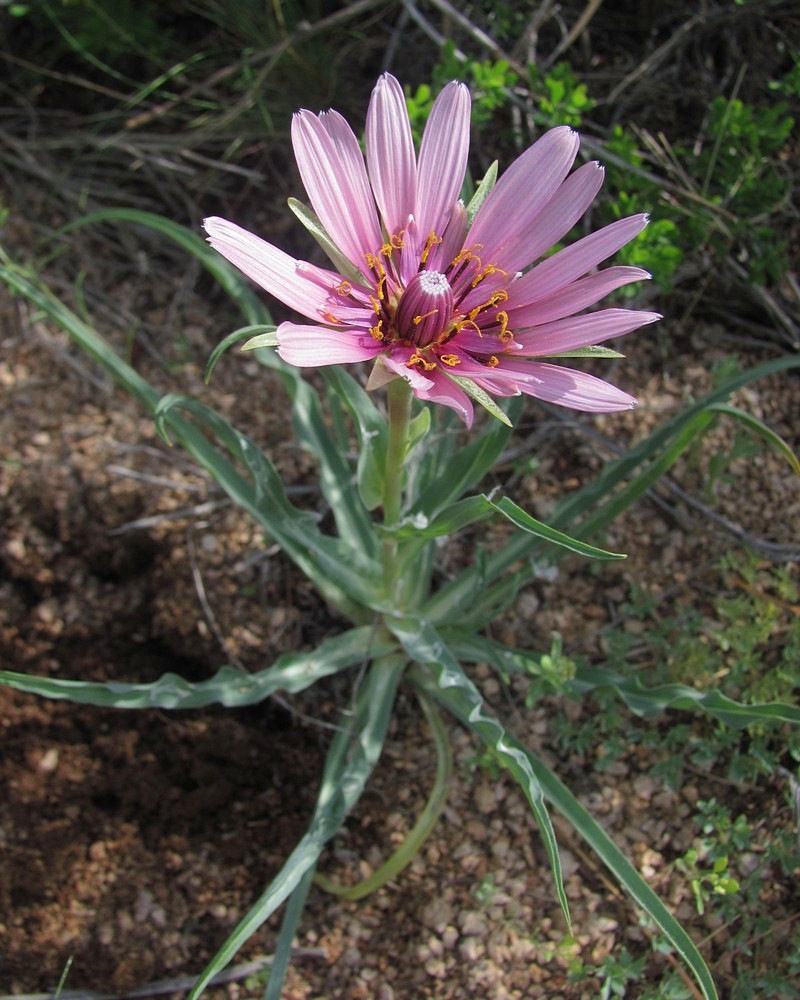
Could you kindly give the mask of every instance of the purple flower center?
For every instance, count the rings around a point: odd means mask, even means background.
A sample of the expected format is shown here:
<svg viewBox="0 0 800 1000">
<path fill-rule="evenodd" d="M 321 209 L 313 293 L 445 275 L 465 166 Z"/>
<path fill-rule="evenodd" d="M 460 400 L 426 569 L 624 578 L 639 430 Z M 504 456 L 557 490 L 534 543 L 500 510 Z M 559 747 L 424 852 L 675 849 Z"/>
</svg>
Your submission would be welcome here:
<svg viewBox="0 0 800 1000">
<path fill-rule="evenodd" d="M 395 314 L 395 323 L 398 337 L 419 347 L 426 347 L 438 341 L 453 318 L 454 300 L 453 292 L 447 277 L 439 271 L 430 270 L 417 273 L 410 281 L 400 297 Z"/>
</svg>

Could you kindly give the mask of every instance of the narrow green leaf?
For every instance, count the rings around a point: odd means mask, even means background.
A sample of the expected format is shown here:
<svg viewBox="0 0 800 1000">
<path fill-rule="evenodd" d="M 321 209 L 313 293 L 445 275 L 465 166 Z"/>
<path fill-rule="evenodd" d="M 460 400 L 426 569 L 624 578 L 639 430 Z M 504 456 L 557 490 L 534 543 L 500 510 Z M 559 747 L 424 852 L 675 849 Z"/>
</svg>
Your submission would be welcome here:
<svg viewBox="0 0 800 1000">
<path fill-rule="evenodd" d="M 315 213 L 311 209 L 295 198 L 288 198 L 288 204 L 290 209 L 314 238 L 329 258 L 338 272 L 356 284 L 364 285 L 364 278 L 355 266 L 338 247 L 331 238 Z"/>
<path fill-rule="evenodd" d="M 433 644 L 426 662 L 433 668 L 435 684 L 423 673 L 414 671 L 412 675 L 416 683 L 422 684 L 438 701 L 478 734 L 515 776 L 528 795 L 528 786 L 540 790 L 571 824 L 597 854 L 622 886 L 662 931 L 693 972 L 707 1000 L 716 1000 L 717 994 L 709 971 L 698 950 L 685 931 L 614 843 L 573 794 L 547 766 L 503 728 L 498 720 L 485 716 L 479 694 L 464 674 L 465 685 L 449 657 L 445 659 L 439 650 L 446 647 L 441 636 L 437 636 L 440 646 Z M 411 643 L 405 645 L 411 653 Z M 565 897 L 561 907 L 566 908 Z"/>
<path fill-rule="evenodd" d="M 254 336 L 241 347 L 241 352 L 254 350 L 262 348 L 272 348 L 277 347 L 279 342 L 277 336 L 277 327 L 270 331 Z"/>
<path fill-rule="evenodd" d="M 375 661 L 358 691 L 354 710 L 343 713 L 342 726 L 331 742 L 313 816 L 308 830 L 274 879 L 240 922 L 202 973 L 189 996 L 189 1000 L 197 1000 L 215 975 L 228 965 L 237 952 L 268 918 L 300 885 L 315 866 L 325 845 L 340 829 L 348 813 L 359 799 L 381 752 L 390 721 L 398 683 L 407 663 L 404 658 L 391 657 Z"/>
<path fill-rule="evenodd" d="M 542 355 L 537 355 L 537 359 L 554 358 L 591 358 L 614 359 L 624 358 L 625 355 L 613 349 L 598 345 L 599 346 L 588 346 L 554 354 Z"/>
<path fill-rule="evenodd" d="M 412 668 L 411 675 L 415 683 L 446 708 L 489 747 L 503 766 L 509 769 L 520 784 L 535 816 L 549 860 L 559 901 L 568 925 L 570 919 L 557 843 L 551 821 L 544 802 L 542 790 L 526 756 L 514 738 L 499 721 L 488 713 L 480 694 L 439 634 L 428 621 L 417 619 L 393 619 L 386 624 L 402 644 L 410 657 L 424 669 Z"/>
<path fill-rule="evenodd" d="M 234 331 L 223 339 L 213 350 L 207 363 L 204 378 L 205 384 L 209 383 L 213 371 L 219 358 L 232 346 L 245 338 L 250 338 L 240 350 L 246 350 L 262 346 L 275 346 L 277 340 L 275 335 L 276 327 L 272 325 L 257 324 L 244 327 Z M 260 340 L 263 343 L 255 343 Z"/>
<path fill-rule="evenodd" d="M 380 530 L 387 535 L 401 539 L 413 538 L 432 539 L 451 534 L 468 525 L 492 516 L 495 512 L 493 505 L 489 504 L 485 496 L 474 496 L 458 501 L 447 508 L 429 524 L 423 516 L 404 518 L 398 525 L 390 527 L 381 526 Z"/>
<path fill-rule="evenodd" d="M 418 444 L 423 441 L 430 431 L 432 422 L 431 413 L 431 408 L 425 405 L 411 420 L 409 424 L 408 441 L 408 450 L 409 452 Z"/>
<path fill-rule="evenodd" d="M 363 503 L 369 511 L 376 508 L 383 502 L 385 466 L 388 436 L 386 418 L 377 408 L 369 395 L 357 381 L 339 366 L 326 366 L 323 370 L 323 375 L 329 387 L 345 406 L 354 422 L 359 443 L 357 474 L 358 487 Z"/>
<path fill-rule="evenodd" d="M 510 427 L 512 423 L 507 416 L 493 398 L 470 378 L 456 375 L 448 370 L 447 375 L 454 382 L 469 396 L 483 407 L 493 416 Z"/>
<path fill-rule="evenodd" d="M 800 367 L 800 356 L 792 355 L 772 360 L 736 376 L 698 402 L 688 406 L 620 457 L 606 464 L 598 476 L 558 505 L 550 523 L 561 531 L 568 527 L 573 533 L 587 539 L 605 527 L 640 496 L 662 475 L 697 436 L 705 431 L 713 418 L 713 407 L 743 387 L 762 378 Z M 532 557 L 540 544 L 530 536 L 520 535 L 508 542 L 502 550 L 493 555 L 487 568 L 489 580 L 496 578 L 522 560 L 527 560 L 529 569 L 526 579 L 531 579 L 535 573 Z M 621 491 L 620 483 L 628 483 Z"/>
<path fill-rule="evenodd" d="M 529 534 L 586 557 L 607 560 L 625 559 L 625 554 L 612 552 L 595 547 L 565 534 L 533 518 L 509 498 L 505 497 L 492 505 L 510 521 L 518 527 Z"/>
<path fill-rule="evenodd" d="M 259 703 L 277 692 L 296 693 L 306 689 L 325 677 L 363 663 L 373 657 L 385 656 L 396 648 L 396 643 L 386 633 L 367 626 L 361 626 L 325 641 L 315 651 L 283 654 L 269 667 L 251 675 L 231 666 L 224 666 L 208 681 L 190 682 L 174 673 L 168 673 L 152 683 L 90 682 L 36 676 L 8 671 L 0 671 L 0 685 L 51 699 L 122 709 L 160 709 L 177 710 L 195 709 L 213 704 L 236 707 Z"/>
<path fill-rule="evenodd" d="M 713 411 L 733 418 L 742 424 L 785 457 L 795 473 L 800 475 L 800 460 L 786 441 L 762 421 L 756 417 L 736 407 L 721 403 L 717 403 L 708 408 Z"/>
<path fill-rule="evenodd" d="M 478 211 L 492 190 L 496 182 L 498 174 L 498 161 L 494 161 L 490 166 L 474 193 L 466 208 L 467 226 L 471 226 Z"/>
<path fill-rule="evenodd" d="M 430 521 L 450 504 L 462 497 L 464 493 L 478 485 L 490 471 L 507 445 L 512 429 L 509 423 L 493 422 L 490 427 L 464 444 L 461 430 L 452 430 L 449 425 L 454 418 L 448 412 L 436 416 L 445 425 L 427 436 L 424 449 L 414 463 L 412 483 L 412 493 L 415 497 L 410 506 L 410 516 L 422 518 Z M 524 406 L 522 397 L 513 397 L 508 403 L 510 421 L 517 420 Z M 442 468 L 447 468 L 447 475 L 442 475 Z"/>
<path fill-rule="evenodd" d="M 314 516 L 295 507 L 288 498 L 281 478 L 265 454 L 248 436 L 234 428 L 218 413 L 196 400 L 170 395 L 161 400 L 154 413 L 158 426 L 163 426 L 176 408 L 189 412 L 237 462 L 244 466 L 253 479 L 247 481 L 226 462 L 219 462 L 216 451 L 210 459 L 210 470 L 214 478 L 233 499 L 272 535 L 290 557 L 314 583 L 323 595 L 355 622 L 365 622 L 371 615 L 362 610 L 372 606 L 380 596 L 380 572 L 377 564 L 371 557 L 367 536 L 360 545 L 347 545 L 341 539 L 321 533 Z"/>
<path fill-rule="evenodd" d="M 626 677 L 610 669 L 600 667 L 578 668 L 575 678 L 569 684 L 577 698 L 597 688 L 608 688 L 616 692 L 630 709 L 637 714 L 646 717 L 662 713 L 670 709 L 699 710 L 734 728 L 742 728 L 755 723 L 774 722 L 800 724 L 800 707 L 778 702 L 749 704 L 738 702 L 729 698 L 717 690 L 700 691 L 682 684 L 665 684 L 652 687 L 645 686 L 639 677 Z"/>
<path fill-rule="evenodd" d="M 609 689 L 615 692 L 635 714 L 648 718 L 672 710 L 701 711 L 734 728 L 743 728 L 751 724 L 776 723 L 800 724 L 800 708 L 786 703 L 776 702 L 750 704 L 735 701 L 717 690 L 702 691 L 680 684 L 666 684 L 648 687 L 639 676 L 627 677 L 605 666 L 577 667 L 575 677 L 566 682 L 566 686 L 578 700 L 593 690 Z M 484 636 L 469 634 L 460 629 L 441 627 L 441 634 L 457 657 L 468 662 L 492 664 L 503 676 L 513 673 L 530 674 L 538 669 L 540 655 L 534 652 L 508 647 Z"/>
<path fill-rule="evenodd" d="M 283 982 L 291 960 L 292 947 L 303 913 L 308 894 L 313 884 L 316 864 L 309 866 L 305 873 L 289 896 L 269 972 L 269 977 L 263 1000 L 281 1000 Z"/>
<path fill-rule="evenodd" d="M 377 535 L 370 513 L 358 490 L 357 473 L 336 437 L 336 428 L 331 426 L 324 413 L 319 395 L 310 382 L 299 378 L 289 384 L 289 392 L 292 399 L 292 422 L 300 442 L 319 462 L 321 488 L 333 515 L 339 537 L 343 545 L 357 553 L 362 551 L 371 558 L 377 557 L 379 546 Z"/>
<path fill-rule="evenodd" d="M 497 513 L 501 514 L 523 531 L 585 557 L 607 560 L 625 558 L 624 554 L 615 553 L 595 547 L 556 530 L 533 518 L 509 498 L 502 498 L 496 502 L 486 495 L 479 495 L 463 499 L 449 506 L 428 524 L 423 515 L 411 515 L 396 526 L 379 529 L 384 533 L 400 538 L 419 538 L 430 539 L 444 536 Z"/>
<path fill-rule="evenodd" d="M 694 974 L 706 1000 L 717 1000 L 717 992 L 707 965 L 690 937 L 607 834 L 577 799 L 566 785 L 541 761 L 525 750 L 531 768 L 548 799 L 570 823 L 576 831 L 596 853 L 618 882 L 664 934 Z"/>
</svg>

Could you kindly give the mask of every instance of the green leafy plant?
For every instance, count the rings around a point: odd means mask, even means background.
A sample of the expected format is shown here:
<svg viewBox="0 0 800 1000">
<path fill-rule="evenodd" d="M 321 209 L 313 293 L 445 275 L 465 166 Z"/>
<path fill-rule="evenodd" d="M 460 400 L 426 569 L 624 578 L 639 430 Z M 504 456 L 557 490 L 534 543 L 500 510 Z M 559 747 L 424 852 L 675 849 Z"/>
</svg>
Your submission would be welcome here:
<svg viewBox="0 0 800 1000">
<path fill-rule="evenodd" d="M 163 398 L 82 319 L 30 274 L 4 259 L 0 274 L 6 284 L 61 327 L 152 415 L 165 440 L 182 447 L 292 560 L 346 625 L 314 650 L 282 655 L 269 667 L 252 675 L 225 665 L 210 679 L 192 682 L 171 672 L 150 683 L 96 682 L 1 672 L 0 683 L 41 696 L 128 709 L 253 705 L 276 693 L 300 692 L 331 674 L 355 674 L 352 699 L 330 744 L 309 829 L 198 978 L 190 997 L 197 998 L 246 941 L 282 905 L 286 908 L 265 998 L 278 1000 L 295 933 L 312 883 L 347 899 L 357 899 L 397 876 L 419 849 L 442 811 L 451 764 L 442 711 L 459 721 L 486 755 L 518 783 L 535 817 L 567 928 L 571 920 L 549 804 L 556 807 L 681 956 L 707 999 L 717 995 L 708 967 L 687 933 L 552 767 L 521 743 L 490 709 L 469 673 L 468 664 L 489 664 L 503 676 L 516 672 L 532 679 L 529 705 L 547 690 L 583 697 L 602 688 L 637 713 L 654 716 L 673 708 L 698 711 L 731 726 L 800 722 L 800 710 L 782 703 L 746 704 L 719 692 L 676 683 L 647 686 L 610 668 L 588 668 L 564 656 L 558 638 L 545 656 L 497 642 L 486 630 L 538 573 L 542 557 L 554 562 L 567 552 L 603 562 L 622 558 L 596 542 L 607 525 L 650 487 L 718 419 L 737 419 L 796 463 L 787 446 L 768 427 L 727 405 L 729 395 L 755 379 L 799 367 L 798 358 L 781 358 L 736 376 L 661 425 L 557 505 L 547 525 L 528 514 L 510 497 L 484 491 L 485 480 L 505 448 L 522 404 L 521 395 L 497 401 L 468 377 L 455 373 L 451 383 L 494 416 L 465 440 L 449 410 L 417 398 L 411 377 L 384 379 L 385 406 L 342 367 L 325 365 L 313 382 L 272 352 L 276 343 L 285 348 L 266 310 L 234 270 L 195 234 L 149 213 L 119 210 L 94 213 L 71 227 L 114 221 L 146 226 L 171 238 L 199 261 L 239 305 L 246 326 L 225 338 L 209 359 L 208 374 L 228 347 L 241 343 L 269 368 L 287 395 L 297 440 L 317 459 L 321 492 L 331 513 L 325 523 L 295 502 L 271 461 L 245 432 L 198 399 L 170 394 Z M 407 839 L 367 880 L 341 887 L 316 870 L 319 858 L 360 798 L 383 749 L 400 681 L 408 685 L 430 726 L 438 770 L 426 806 Z M 396 233 L 367 260 L 376 277 L 367 347 L 381 350 L 401 307 L 387 301 L 385 260 L 402 247 L 403 233 Z M 491 518 L 509 527 L 510 535 L 501 547 L 478 545 L 473 558 L 459 573 L 442 574 L 438 559 L 445 540 Z M 348 302 L 354 294 L 355 266 L 310 210 L 295 204 L 295 211 L 340 269 L 335 293 Z M 415 304 L 441 292 L 441 272 L 425 287 L 417 270 L 400 295 L 420 293 L 407 318 L 413 335 L 435 313 Z M 484 309 L 506 302 L 506 292 L 471 309 L 446 341 L 484 337 L 476 319 Z M 258 264 L 289 282 L 300 280 L 301 265 L 272 247 Z M 487 277 L 507 272 L 481 262 L 469 247 L 451 261 L 458 275 L 465 261 L 477 268 L 470 293 Z M 455 219 L 475 219 L 497 176 L 492 169 L 465 208 L 455 204 Z M 625 983 L 633 966 L 624 961 L 605 970 L 608 996 Z M 317 336 L 341 348 L 343 329 L 319 326 Z M 236 258 L 247 236 L 224 222 Z M 429 372 L 421 338 L 407 360 Z M 498 311 L 496 337 L 502 345 L 508 315 Z M 424 245 L 422 264 L 437 244 L 433 230 Z M 491 372 L 501 361 L 491 356 L 478 371 Z M 460 357 L 444 354 L 442 364 L 456 367 Z M 410 352 L 408 339 L 398 338 L 397 352 Z M 574 141 L 564 129 L 555 141 Z M 608 756 L 619 751 L 610 737 Z"/>
<path fill-rule="evenodd" d="M 561 62 L 544 72 L 534 64 L 528 65 L 530 93 L 536 120 L 545 125 L 567 124 L 576 127 L 581 125 L 585 114 L 592 110 L 596 103 L 588 94 L 587 85 L 579 80 L 569 63 Z"/>
<path fill-rule="evenodd" d="M 419 138 L 430 113 L 434 98 L 449 81 L 456 79 L 469 84 L 473 94 L 472 113 L 473 124 L 479 129 L 489 123 L 500 109 L 507 105 L 509 98 L 509 90 L 517 81 L 517 74 L 511 69 L 507 60 L 490 60 L 464 59 L 457 55 L 456 48 L 450 41 L 442 47 L 440 58 L 432 71 L 432 85 L 421 84 L 413 91 L 407 89 L 406 95 L 409 114 L 415 137 Z"/>
</svg>

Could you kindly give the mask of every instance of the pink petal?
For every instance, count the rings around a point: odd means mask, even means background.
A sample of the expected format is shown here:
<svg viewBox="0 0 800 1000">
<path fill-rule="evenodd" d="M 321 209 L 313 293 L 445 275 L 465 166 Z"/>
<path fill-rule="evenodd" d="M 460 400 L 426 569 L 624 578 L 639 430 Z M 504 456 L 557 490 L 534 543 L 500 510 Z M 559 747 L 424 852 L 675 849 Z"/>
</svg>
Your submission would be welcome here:
<svg viewBox="0 0 800 1000">
<path fill-rule="evenodd" d="M 342 363 L 360 362 L 374 357 L 383 350 L 383 345 L 369 334 L 359 330 L 333 330 L 323 327 L 283 323 L 277 329 L 278 347 L 277 352 L 284 361 L 298 367 L 314 367 Z"/>
<path fill-rule="evenodd" d="M 511 329 L 520 330 L 572 315 L 595 303 L 617 289 L 632 282 L 648 279 L 652 276 L 641 268 L 625 266 L 612 266 L 571 283 L 561 290 L 546 298 L 521 308 L 516 307 L 514 295 L 517 285 L 512 285 L 509 290 L 510 296 L 506 307 L 509 317 L 509 325 Z"/>
<path fill-rule="evenodd" d="M 373 191 L 388 234 L 395 234 L 404 229 L 409 215 L 414 212 L 416 191 L 416 159 L 410 124 L 403 91 L 397 80 L 389 74 L 384 74 L 378 81 L 370 101 L 365 130 L 367 163 Z"/>
<path fill-rule="evenodd" d="M 512 257 L 506 258 L 506 253 L 512 251 L 516 243 L 531 227 L 564 180 L 573 163 L 579 147 L 579 137 L 570 127 L 562 126 L 550 130 L 520 156 L 502 176 L 478 212 L 466 241 L 467 245 L 482 244 L 480 255 L 484 263 L 494 263 L 513 271 L 521 266 Z"/>
<path fill-rule="evenodd" d="M 432 387 L 434 382 L 416 366 L 409 366 L 408 362 L 416 352 L 411 348 L 402 344 L 394 344 L 381 358 L 381 362 L 391 371 L 403 378 L 409 383 L 413 391 L 417 394 Z"/>
<path fill-rule="evenodd" d="M 429 389 L 419 391 L 415 389 L 415 394 L 421 399 L 449 407 L 455 411 L 469 430 L 472 426 L 474 415 L 474 410 L 471 400 L 464 390 L 448 377 L 442 369 L 437 368 L 432 374 L 433 386 Z"/>
<path fill-rule="evenodd" d="M 445 350 L 455 353 L 465 352 L 470 355 L 484 358 L 505 353 L 518 353 L 520 346 L 516 341 L 500 341 L 496 331 L 481 330 L 470 326 L 464 326 L 446 345 Z"/>
<path fill-rule="evenodd" d="M 442 242 L 435 247 L 431 255 L 429 265 L 432 268 L 443 271 L 447 268 L 462 249 L 467 228 L 467 221 L 466 210 L 463 202 L 459 200 L 452 207 L 449 219 L 445 227 Z"/>
<path fill-rule="evenodd" d="M 363 157 L 356 137 L 344 118 L 335 111 L 329 111 L 316 116 L 306 110 L 294 115 L 292 123 L 292 139 L 299 171 L 313 208 L 333 241 L 356 266 L 364 270 L 366 253 L 376 253 L 383 242 Z"/>
<path fill-rule="evenodd" d="M 441 368 L 446 373 L 450 371 L 459 376 L 468 378 L 475 382 L 481 388 L 493 395 L 502 397 L 515 395 L 519 395 L 515 374 L 505 372 L 498 368 L 489 368 L 485 363 L 476 360 L 467 353 L 451 343 L 447 345 L 450 352 L 459 358 L 459 363 L 453 367 Z"/>
<path fill-rule="evenodd" d="M 343 279 L 337 275 L 299 262 L 274 246 L 227 220 L 212 217 L 203 221 L 210 245 L 246 275 L 285 304 L 310 318 L 317 319 L 332 307 L 333 297 L 330 290 Z"/>
<path fill-rule="evenodd" d="M 614 308 L 561 319 L 524 331 L 515 330 L 514 340 L 522 346 L 521 356 L 540 356 L 551 355 L 591 345 L 599 344 L 614 337 L 623 335 L 642 326 L 661 319 L 660 313 Z"/>
<path fill-rule="evenodd" d="M 469 92 L 465 86 L 454 81 L 448 84 L 436 98 L 423 135 L 418 162 L 418 185 L 415 215 L 421 238 L 425 240 L 432 231 L 441 236 L 454 202 L 458 199 L 465 175 L 469 143 L 470 99 Z"/>
<path fill-rule="evenodd" d="M 503 263 L 507 270 L 518 271 L 535 261 L 561 239 L 578 221 L 593 202 L 603 182 L 604 170 L 600 164 L 595 161 L 585 164 L 564 180 L 553 196 L 531 223 L 528 229 L 521 232 L 517 239 L 503 249 Z"/>
<path fill-rule="evenodd" d="M 636 404 L 635 398 L 604 381 L 586 373 L 546 363 L 515 360 L 501 360 L 501 367 L 492 370 L 497 373 L 503 369 L 514 372 L 518 387 L 522 392 L 548 402 L 587 412 L 614 412 L 633 408 Z"/>
<path fill-rule="evenodd" d="M 639 234 L 648 223 L 648 216 L 643 214 L 633 216 L 617 221 L 563 249 L 540 263 L 511 286 L 514 306 L 519 309 L 559 291 L 606 259 Z"/>
</svg>

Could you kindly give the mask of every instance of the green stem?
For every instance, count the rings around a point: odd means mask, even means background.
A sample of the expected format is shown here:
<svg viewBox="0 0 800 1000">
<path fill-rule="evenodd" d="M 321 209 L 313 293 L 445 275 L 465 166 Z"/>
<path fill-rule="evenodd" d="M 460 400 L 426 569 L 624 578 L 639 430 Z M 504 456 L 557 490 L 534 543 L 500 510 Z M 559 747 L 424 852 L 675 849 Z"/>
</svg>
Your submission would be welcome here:
<svg viewBox="0 0 800 1000">
<path fill-rule="evenodd" d="M 371 875 L 352 886 L 343 886 L 317 872 L 313 881 L 324 890 L 350 901 L 362 899 L 384 885 L 399 874 L 414 858 L 432 831 L 444 807 L 452 769 L 452 755 L 446 731 L 438 707 L 428 694 L 419 687 L 414 688 L 432 732 L 437 753 L 437 767 L 434 785 L 423 812 L 401 846 Z"/>
<path fill-rule="evenodd" d="M 399 519 L 402 502 L 404 465 L 406 456 L 411 415 L 412 391 L 403 378 L 397 378 L 388 384 L 387 390 L 388 404 L 388 438 L 383 503 L 384 525 L 389 526 L 394 525 Z"/>
<path fill-rule="evenodd" d="M 387 390 L 388 404 L 388 437 L 383 498 L 383 524 L 389 528 L 399 522 L 402 508 L 405 459 L 407 454 L 411 413 L 412 391 L 404 379 L 398 378 L 388 384 Z M 390 537 L 383 540 L 383 559 L 384 581 L 387 599 L 396 604 L 398 600 L 398 542 Z"/>
</svg>

